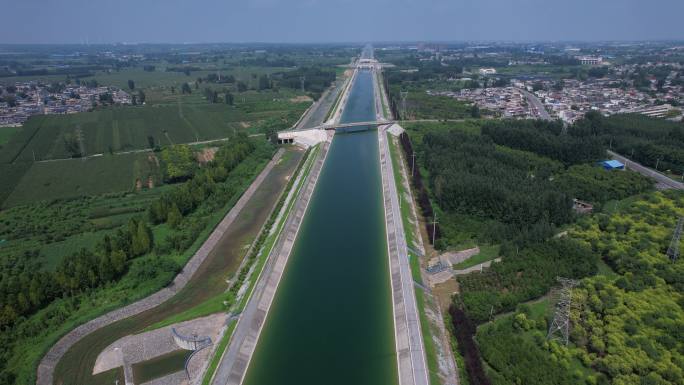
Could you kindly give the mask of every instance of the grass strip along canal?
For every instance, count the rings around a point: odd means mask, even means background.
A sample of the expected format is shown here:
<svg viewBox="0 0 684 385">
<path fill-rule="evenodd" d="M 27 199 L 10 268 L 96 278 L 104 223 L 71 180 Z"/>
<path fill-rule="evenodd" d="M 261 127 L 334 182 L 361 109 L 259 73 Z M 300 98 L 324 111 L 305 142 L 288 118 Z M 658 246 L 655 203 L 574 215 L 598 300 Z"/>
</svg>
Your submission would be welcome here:
<svg viewBox="0 0 684 385">
<path fill-rule="evenodd" d="M 54 370 L 54 379 L 42 380 L 46 384 L 54 383 L 65 384 L 112 384 L 116 378 L 122 383 L 122 370 L 118 369 L 95 376 L 91 375 L 96 358 L 101 351 L 113 342 L 125 336 L 138 333 L 147 327 L 189 310 L 224 293 L 227 287 L 225 280 L 237 271 L 248 247 L 255 239 L 277 203 L 290 178 L 302 159 L 303 151 L 295 148 L 288 148 L 279 160 L 275 159 L 256 182 L 251 193 L 243 196 L 246 202 L 236 204 L 237 213 L 231 210 L 234 217 L 230 223 L 219 225 L 210 238 L 214 244 L 206 258 L 197 269 L 183 289 L 162 304 L 133 316 L 120 320 L 93 331 L 81 338 L 66 350 Z"/>
<path fill-rule="evenodd" d="M 283 270 L 282 279 L 264 290 L 274 299 L 261 305 L 255 323 L 244 321 L 245 335 L 236 330 L 236 340 L 232 342 L 214 379 L 214 384 L 280 385 L 295 384 L 398 384 L 397 360 L 394 339 L 388 258 L 384 220 L 377 133 L 362 126 L 358 132 L 337 134 L 330 147 L 316 186 L 302 220 L 298 233 L 285 235 L 292 248 L 286 270 L 282 262 L 274 262 L 277 268 Z M 375 118 L 373 79 L 369 71 L 359 71 L 350 93 L 342 118 L 343 122 L 368 121 Z M 259 305 L 261 296 L 253 296 L 255 303 Z"/>
</svg>

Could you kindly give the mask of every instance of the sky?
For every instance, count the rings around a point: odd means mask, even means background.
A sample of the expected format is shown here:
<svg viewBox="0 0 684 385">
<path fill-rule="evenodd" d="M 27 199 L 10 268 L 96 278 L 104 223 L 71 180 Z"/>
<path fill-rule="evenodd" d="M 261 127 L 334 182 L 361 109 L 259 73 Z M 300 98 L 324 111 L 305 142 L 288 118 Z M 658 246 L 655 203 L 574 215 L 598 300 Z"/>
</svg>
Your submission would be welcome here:
<svg viewBox="0 0 684 385">
<path fill-rule="evenodd" d="M 119 42 L 146 43 L 271 42 L 277 43 L 415 41 L 475 41 L 640 40 L 684 39 L 684 0 L 146 0 L 0 0 L 1 29 L 0 43 L 114 43 Z"/>
</svg>

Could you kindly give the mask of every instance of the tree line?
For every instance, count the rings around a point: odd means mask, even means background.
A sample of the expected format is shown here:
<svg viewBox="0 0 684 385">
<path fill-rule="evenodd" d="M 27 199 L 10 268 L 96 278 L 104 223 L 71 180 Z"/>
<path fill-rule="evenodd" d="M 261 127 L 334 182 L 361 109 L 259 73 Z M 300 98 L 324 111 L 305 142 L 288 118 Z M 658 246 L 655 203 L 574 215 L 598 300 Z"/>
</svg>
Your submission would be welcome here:
<svg viewBox="0 0 684 385">
<path fill-rule="evenodd" d="M 36 251 L 27 251 L 23 255 L 5 260 L 2 267 L 0 285 L 0 330 L 6 330 L 11 327 L 19 320 L 42 308 L 56 299 L 77 294 L 82 291 L 92 289 L 117 279 L 126 271 L 127 262 L 133 258 L 148 253 L 154 246 L 154 239 L 148 223 L 142 219 L 132 218 L 127 225 L 117 230 L 114 236 L 106 235 L 97 245 L 94 250 L 81 249 L 77 252 L 61 260 L 54 271 L 42 269 L 37 261 L 39 256 Z"/>
<path fill-rule="evenodd" d="M 429 132 L 423 136 L 422 151 L 422 161 L 429 174 L 429 185 L 435 201 L 442 210 L 492 219 L 503 224 L 504 229 L 497 227 L 491 230 L 492 237 L 507 239 L 511 234 L 520 234 L 537 228 L 548 228 L 568 223 L 572 220 L 572 198 L 551 181 L 551 177 L 562 169 L 561 165 L 550 160 L 518 152 L 497 147 L 489 137 L 452 130 Z"/>
<path fill-rule="evenodd" d="M 217 185 L 227 180 L 229 173 L 255 149 L 254 144 L 243 134 L 226 143 L 217 153 L 214 162 L 203 169 L 197 169 L 188 181 L 153 201 L 145 215 L 131 218 L 126 226 L 118 228 L 113 235 L 105 235 L 91 251 L 84 248 L 68 257 L 62 259 L 54 271 L 41 269 L 38 263 L 39 255 L 35 252 L 27 252 L 23 255 L 5 260 L 0 273 L 3 278 L 0 283 L 0 331 L 9 328 L 21 317 L 27 316 L 58 298 L 75 295 L 82 291 L 95 288 L 118 279 L 126 272 L 129 260 L 156 250 L 163 254 L 163 245 L 156 244 L 150 227 L 162 223 L 168 223 L 172 228 L 181 230 L 181 222 L 215 194 L 219 189 Z M 177 233 L 168 236 L 173 248 L 179 251 L 186 250 L 203 227 L 198 225 L 202 222 L 194 222 L 192 237 L 183 233 L 179 242 Z"/>
<path fill-rule="evenodd" d="M 678 174 L 684 174 L 684 124 L 661 119 L 651 118 L 638 114 L 621 114 L 605 117 L 595 111 L 586 114 L 584 119 L 577 122 L 569 131 L 570 135 L 577 137 L 597 137 L 604 146 L 646 166 L 660 170 L 670 170 Z"/>
<path fill-rule="evenodd" d="M 594 162 L 605 158 L 605 148 L 599 137 L 588 135 L 578 135 L 578 131 L 571 128 L 567 131 L 571 134 L 564 134 L 563 123 L 559 121 L 527 120 L 499 120 L 486 122 L 482 128 L 482 134 L 490 137 L 494 143 L 521 150 L 528 151 L 562 162 L 567 166 L 582 163 Z"/>
</svg>

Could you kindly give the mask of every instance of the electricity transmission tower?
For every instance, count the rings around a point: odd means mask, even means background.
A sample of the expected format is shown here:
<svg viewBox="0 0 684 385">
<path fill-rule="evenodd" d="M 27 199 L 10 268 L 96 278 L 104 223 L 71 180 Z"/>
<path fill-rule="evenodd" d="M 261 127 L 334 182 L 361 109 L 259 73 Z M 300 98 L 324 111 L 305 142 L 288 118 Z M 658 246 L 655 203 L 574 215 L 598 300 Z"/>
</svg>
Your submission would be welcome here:
<svg viewBox="0 0 684 385">
<path fill-rule="evenodd" d="M 569 339 L 570 314 L 572 307 L 572 289 L 580 283 L 575 280 L 560 277 L 556 277 L 557 281 L 562 285 L 558 295 L 558 300 L 556 303 L 554 317 L 550 325 L 547 337 L 548 340 L 557 339 L 561 341 L 565 345 L 567 346 Z"/>
<path fill-rule="evenodd" d="M 674 264 L 679 256 L 679 242 L 680 244 L 682 230 L 684 226 L 684 216 L 679 218 L 671 241 L 666 254 L 671 260 Z"/>
<path fill-rule="evenodd" d="M 406 119 L 406 101 L 408 93 L 408 91 L 400 91 L 401 100 L 402 104 L 402 119 Z"/>
<path fill-rule="evenodd" d="M 301 76 L 300 79 L 302 92 L 305 92 L 305 86 L 306 76 Z"/>
</svg>

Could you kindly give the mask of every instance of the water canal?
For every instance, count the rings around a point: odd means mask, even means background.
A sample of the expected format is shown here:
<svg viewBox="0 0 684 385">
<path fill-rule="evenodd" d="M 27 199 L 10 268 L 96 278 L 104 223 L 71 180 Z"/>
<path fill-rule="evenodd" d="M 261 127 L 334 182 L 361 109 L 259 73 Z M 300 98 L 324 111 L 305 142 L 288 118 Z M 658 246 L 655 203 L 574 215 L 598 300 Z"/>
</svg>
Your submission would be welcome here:
<svg viewBox="0 0 684 385">
<path fill-rule="evenodd" d="M 351 133 L 338 133 L 334 139 L 287 267 L 250 364 L 244 384 L 249 385 L 350 385 L 392 385 L 398 383 L 385 227 L 383 214 L 381 181 L 377 135 L 375 129 Z M 369 71 L 362 71 L 358 74 L 341 122 L 375 121 L 373 78 Z"/>
</svg>

